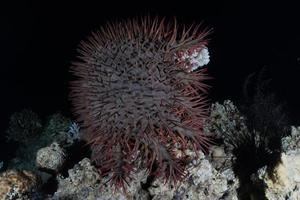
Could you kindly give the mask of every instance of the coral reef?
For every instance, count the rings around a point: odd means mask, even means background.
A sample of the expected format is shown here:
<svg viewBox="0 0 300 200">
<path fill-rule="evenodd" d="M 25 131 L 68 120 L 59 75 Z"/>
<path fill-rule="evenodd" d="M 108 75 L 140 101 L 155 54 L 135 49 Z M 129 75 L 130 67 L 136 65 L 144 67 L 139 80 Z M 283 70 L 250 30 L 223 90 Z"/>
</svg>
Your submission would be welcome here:
<svg viewBox="0 0 300 200">
<path fill-rule="evenodd" d="M 44 131 L 43 131 L 41 140 L 44 140 L 44 146 L 46 146 L 50 144 L 54 141 L 63 146 L 70 146 L 72 145 L 74 141 L 69 132 L 73 122 L 69 119 L 65 117 L 61 114 L 59 112 L 48 117 L 47 123 L 45 125 Z"/>
<path fill-rule="evenodd" d="M 12 115 L 9 122 L 9 127 L 7 131 L 7 139 L 15 141 L 21 144 L 26 145 L 31 141 L 40 135 L 42 128 L 42 124 L 41 120 L 38 115 L 31 110 L 27 109 L 23 110 L 12 114 Z"/>
<path fill-rule="evenodd" d="M 286 153 L 290 151 L 294 151 L 295 150 L 300 149 L 300 127 L 298 127 L 292 126 L 291 130 L 291 134 L 283 138 L 282 137 L 281 143 L 282 141 L 282 151 Z"/>
<path fill-rule="evenodd" d="M 43 124 L 37 114 L 31 111 L 27 110 L 20 113 L 15 113 L 11 118 L 10 126 L 8 130 L 9 136 L 10 138 L 14 135 L 21 134 L 20 139 L 24 140 L 26 143 L 19 142 L 20 144 L 16 152 L 16 157 L 8 162 L 8 169 L 31 170 L 36 170 L 36 154 L 39 149 L 47 146 L 54 142 L 56 142 L 64 147 L 68 147 L 72 145 L 75 141 L 79 139 L 79 133 L 75 131 L 79 131 L 79 126 L 73 127 L 71 120 L 58 113 L 52 115 L 48 117 L 47 122 Z M 15 124 L 22 124 L 26 123 L 30 125 L 17 126 Z M 19 120 L 21 123 L 14 122 L 12 120 Z M 37 128 L 31 128 L 36 124 L 38 124 Z M 39 131 L 37 134 L 37 129 Z"/>
<path fill-rule="evenodd" d="M 300 137 L 300 127 L 292 127 L 291 135 L 283 138 L 282 141 L 283 151 L 280 156 L 280 161 L 274 168 L 270 170 L 267 165 L 258 170 L 257 174 L 255 174 L 257 180 L 261 180 L 263 185 L 265 189 L 266 200 L 295 200 L 299 199 L 300 195 L 300 149 L 297 143 Z"/>
<path fill-rule="evenodd" d="M 148 174 L 145 170 L 139 170 L 139 172 L 134 175 L 134 181 L 128 188 L 126 193 L 120 192 L 113 189 L 110 184 L 107 184 L 109 177 L 105 177 L 101 179 L 96 169 L 88 158 L 85 158 L 75 165 L 72 169 L 68 170 L 68 177 L 65 178 L 60 175 L 57 177 L 58 183 L 58 188 L 52 197 L 47 198 L 50 200 L 70 199 L 74 200 L 89 199 L 93 200 L 94 199 L 108 200 L 121 199 L 135 199 L 137 200 L 148 199 L 149 195 L 146 191 L 142 189 L 142 184 L 146 182 Z M 98 188 L 101 187 L 101 190 Z"/>
<path fill-rule="evenodd" d="M 246 125 L 245 117 L 242 116 L 237 108 L 233 103 L 233 102 L 229 100 L 225 100 L 223 104 L 217 102 L 211 105 L 211 109 L 210 116 L 207 120 L 205 126 L 205 131 L 209 132 L 213 134 L 215 138 L 219 139 L 223 139 L 225 146 L 232 151 L 236 148 L 244 143 L 251 136 L 249 131 Z"/>
<path fill-rule="evenodd" d="M 47 170 L 57 172 L 61 169 L 66 160 L 66 155 L 64 149 L 61 148 L 58 143 L 55 142 L 50 145 L 50 146 L 42 148 L 37 151 L 36 159 L 36 163 L 38 167 Z"/>
<path fill-rule="evenodd" d="M 95 191 L 95 189 L 100 181 L 100 178 L 96 169 L 91 164 L 89 159 L 85 158 L 68 171 L 68 176 L 69 177 L 65 178 L 60 175 L 57 177 L 58 181 L 58 188 L 51 199 L 55 200 L 56 199 L 70 199 L 74 200 L 89 199 L 96 199 L 95 197 L 95 193 L 98 189 L 98 187 Z"/>
<path fill-rule="evenodd" d="M 208 63 L 209 59 L 206 36 L 210 32 L 197 26 L 192 26 L 186 30 L 175 23 L 167 23 L 163 20 L 146 18 L 141 20 L 130 20 L 118 23 L 108 24 L 98 32 L 92 34 L 87 40 L 82 42 L 79 49 L 79 59 L 71 68 L 75 80 L 71 81 L 71 91 L 70 95 L 73 105 L 74 113 L 80 122 L 82 121 L 85 132 L 84 139 L 90 144 L 92 151 L 92 160 L 96 165 L 102 177 L 112 173 L 111 182 L 120 189 L 130 182 L 135 168 L 134 161 L 140 156 L 149 172 L 172 182 L 180 181 L 186 174 L 185 168 L 186 156 L 176 157 L 174 153 L 174 145 L 180 145 L 182 149 L 190 145 L 196 151 L 207 148 L 209 139 L 202 131 L 203 122 L 207 115 L 207 102 L 205 98 L 208 86 L 205 82 L 207 78 L 206 69 L 194 70 Z"/>
<path fill-rule="evenodd" d="M 104 199 L 102 200 L 117 199 L 132 199 L 141 200 L 145 199 L 146 200 L 150 199 L 150 195 L 148 191 L 144 190 L 143 185 L 146 184 L 149 173 L 144 169 L 136 169 L 136 173 L 133 174 L 133 179 L 131 183 L 127 188 L 125 193 L 119 190 L 115 190 L 115 188 L 111 187 L 111 184 L 108 184 L 110 177 L 104 177 L 101 181 L 99 185 L 100 186 L 100 190 L 98 189 L 99 193 L 97 193 L 97 198 Z"/>
<path fill-rule="evenodd" d="M 213 167 L 210 161 L 211 157 L 207 157 L 199 150 L 200 157 L 196 156 L 196 153 L 190 149 L 185 153 L 192 157 L 188 165 L 188 176 L 176 186 L 172 184 L 166 184 L 162 177 L 149 182 L 149 173 L 144 169 L 137 169 L 137 173 L 133 174 L 133 178 L 134 180 L 127 189 L 125 194 L 120 190 L 115 190 L 107 183 L 110 177 L 108 176 L 102 178 L 98 175 L 97 170 L 91 163 L 89 159 L 85 158 L 68 171 L 69 177 L 65 178 L 60 175 L 57 177 L 58 181 L 58 189 L 50 199 L 54 200 L 59 199 L 71 199 L 75 200 L 86 199 L 99 199 L 103 200 L 124 199 L 132 200 L 169 199 L 209 199 L 214 200 L 225 199 L 230 200 L 237 199 L 236 189 L 238 188 L 239 182 L 229 165 L 223 164 L 231 161 L 221 161 L 222 163 L 218 164 L 219 168 L 217 169 Z M 183 153 L 178 149 L 177 154 Z"/>
<path fill-rule="evenodd" d="M 227 100 L 222 104 L 216 103 L 211 106 L 211 115 L 206 122 L 204 129 L 218 139 L 205 154 L 200 150 L 196 151 L 190 146 L 183 148 L 179 145 L 175 145 L 173 151 L 175 158 L 186 156 L 186 176 L 176 184 L 167 181 L 162 177 L 157 177 L 144 168 L 142 157 L 135 159 L 132 179 L 125 192 L 114 188 L 108 181 L 114 176 L 110 173 L 105 176 L 99 175 L 98 169 L 90 159 L 85 158 L 75 165 L 67 164 L 68 168 L 61 168 L 62 162 L 65 158 L 65 149 L 69 149 L 69 144 L 64 142 L 60 144 L 54 143 L 37 151 L 36 159 L 40 161 L 36 163 L 39 168 L 50 169 L 56 172 L 46 176 L 40 172 L 41 178 L 34 172 L 9 170 L 4 172 L 0 175 L 0 183 L 1 199 L 39 200 L 44 199 L 53 200 L 70 199 L 74 200 L 89 199 L 114 200 L 112 199 L 137 200 L 164 199 L 168 200 L 191 199 L 232 200 L 243 199 L 247 197 L 254 199 L 275 200 L 297 200 L 300 194 L 300 148 L 299 144 L 300 134 L 300 127 L 291 127 L 291 133 L 281 139 L 282 150 L 279 154 L 279 160 L 275 165 L 265 162 L 261 167 L 255 166 L 251 172 L 243 168 L 243 174 L 236 168 L 242 160 L 237 157 L 240 146 L 250 138 L 257 138 L 251 142 L 261 139 L 257 131 L 253 136 L 246 124 L 248 119 L 242 115 L 231 101 Z M 58 130 L 64 129 L 64 134 L 74 135 L 79 134 L 79 126 L 65 123 L 65 126 L 61 126 Z M 57 186 L 51 186 L 51 179 L 57 181 Z M 250 156 L 254 157 L 261 152 L 256 151 Z M 51 128 L 51 133 L 58 133 L 55 128 Z M 242 140 L 233 137 L 246 136 Z M 53 187 L 52 191 L 44 191 L 49 187 Z M 245 175 L 249 178 L 249 182 L 245 182 Z M 67 158 L 64 162 L 71 162 Z M 66 133 L 72 130 L 72 134 Z M 39 189 L 40 185 L 44 189 Z"/>
<path fill-rule="evenodd" d="M 24 171 L 9 170 L 0 174 L 0 199 L 3 200 L 13 200 L 17 199 L 24 200 L 28 200 L 33 199 L 31 195 L 34 195 L 34 192 L 38 189 L 40 182 L 40 178 L 35 174 L 29 171 Z"/>
<path fill-rule="evenodd" d="M 175 199 L 209 199 L 213 200 L 226 199 L 237 199 L 237 195 L 236 190 L 239 186 L 239 181 L 235 176 L 232 169 L 227 167 L 222 167 L 218 169 L 214 168 L 207 157 L 205 157 L 203 153 L 199 152 L 201 158 L 197 158 L 194 152 L 189 151 L 188 155 L 189 154 L 193 155 L 194 159 L 189 163 L 188 174 L 189 174 L 187 178 L 177 186 L 171 185 L 166 185 L 159 179 L 155 180 L 151 185 L 149 189 L 150 194 L 155 200 L 162 199 L 170 200 Z"/>
<path fill-rule="evenodd" d="M 274 103 L 274 97 L 262 94 L 257 94 L 254 103 L 250 104 L 250 108 L 246 109 L 247 116 L 243 116 L 232 102 L 227 100 L 222 104 L 216 103 L 211 106 L 211 114 L 205 128 L 206 131 L 214 133 L 216 137 L 221 139 L 225 146 L 225 152 L 217 152 L 217 154 L 224 155 L 232 157 L 232 167 L 240 182 L 240 186 L 238 189 L 238 197 L 241 199 L 255 198 L 253 199 L 280 199 L 288 194 L 295 194 L 294 192 L 296 187 L 292 188 L 282 188 L 285 183 L 287 178 L 286 171 L 294 172 L 291 166 L 287 166 L 287 161 L 297 165 L 296 155 L 291 155 L 287 156 L 284 152 L 288 152 L 292 149 L 298 148 L 297 142 L 300 138 L 296 128 L 292 128 L 292 132 L 291 136 L 285 137 L 287 129 L 287 118 L 285 114 L 280 112 L 282 107 Z M 288 183 L 291 187 L 295 186 L 295 183 Z M 281 185 L 279 192 L 278 185 Z"/>
</svg>

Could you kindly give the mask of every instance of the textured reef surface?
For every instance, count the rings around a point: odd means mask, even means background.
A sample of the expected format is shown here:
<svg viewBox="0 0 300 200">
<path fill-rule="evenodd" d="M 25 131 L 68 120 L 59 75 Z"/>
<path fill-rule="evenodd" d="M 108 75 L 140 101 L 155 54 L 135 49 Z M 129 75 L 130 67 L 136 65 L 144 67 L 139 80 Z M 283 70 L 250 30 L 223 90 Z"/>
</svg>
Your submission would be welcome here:
<svg viewBox="0 0 300 200">
<path fill-rule="evenodd" d="M 300 141 L 300 127 L 291 127 L 291 132 L 281 139 L 282 148 L 278 155 L 278 162 L 272 165 L 268 163 L 258 168 L 250 174 L 249 182 L 241 182 L 246 180 L 241 177 L 238 167 L 239 158 L 235 148 L 229 136 L 247 135 L 251 132 L 247 125 L 247 118 L 241 114 L 237 108 L 229 99 L 221 103 L 212 103 L 210 115 L 205 124 L 205 131 L 220 139 L 205 153 L 199 151 L 197 156 L 193 149 L 188 149 L 183 152 L 179 147 L 175 152 L 177 157 L 183 154 L 190 156 L 187 168 L 187 176 L 178 184 L 167 183 L 161 178 L 156 178 L 143 168 L 137 168 L 133 176 L 133 180 L 125 192 L 121 190 L 117 190 L 108 182 L 109 176 L 101 177 L 89 157 L 89 153 L 78 156 L 77 147 L 81 151 L 84 147 L 80 141 L 80 137 L 75 135 L 80 135 L 80 127 L 61 115 L 53 115 L 45 125 L 45 130 L 62 135 L 56 138 L 52 137 L 52 141 L 36 151 L 34 160 L 22 160 L 16 164 L 15 160 L 20 158 L 13 159 L 13 164 L 4 165 L 0 177 L 0 199 L 72 199 L 76 200 L 85 199 L 159 199 L 210 199 L 214 200 L 229 199 L 243 199 L 251 193 L 253 199 L 266 199 L 270 200 L 297 199 L 300 194 Z M 256 145 L 263 141 L 254 135 Z M 36 165 L 29 171 L 24 169 L 29 165 Z M 250 189 L 259 187 L 261 192 L 254 192 Z M 141 160 L 136 160 L 136 165 L 140 167 Z M 28 145 L 37 143 L 32 141 Z M 255 154 L 260 152 L 251 152 Z M 269 147 L 266 151 L 270 151 Z"/>
<path fill-rule="evenodd" d="M 74 111 L 74 119 L 70 119 L 58 112 L 44 119 L 28 108 L 12 114 L 7 131 L 7 140 L 18 144 L 14 156 L 11 160 L 0 161 L 0 200 L 116 200 L 190 200 L 206 199 L 213 200 L 295 200 L 300 199 L 300 128 L 290 124 L 283 106 L 276 101 L 274 94 L 268 93 L 266 89 L 267 81 L 263 80 L 263 73 L 250 75 L 245 81 L 244 90 L 244 102 L 229 101 L 210 103 L 207 99 L 209 87 L 206 83 L 210 78 L 205 67 L 210 60 L 206 37 L 210 31 L 199 26 L 181 27 L 175 22 L 167 23 L 163 20 L 146 18 L 141 20 L 133 20 L 109 24 L 82 42 L 78 51 L 78 61 L 73 63 L 71 71 L 78 79 L 72 80 L 70 96 Z M 254 90 L 249 92 L 254 82 Z"/>
</svg>

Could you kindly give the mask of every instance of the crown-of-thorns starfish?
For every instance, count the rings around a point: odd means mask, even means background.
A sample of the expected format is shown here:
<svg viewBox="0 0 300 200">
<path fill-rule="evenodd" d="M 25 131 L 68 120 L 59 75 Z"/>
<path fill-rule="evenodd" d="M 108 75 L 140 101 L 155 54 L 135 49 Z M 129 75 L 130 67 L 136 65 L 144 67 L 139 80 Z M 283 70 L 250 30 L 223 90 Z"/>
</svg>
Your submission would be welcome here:
<svg viewBox="0 0 300 200">
<path fill-rule="evenodd" d="M 200 26 L 191 25 L 188 29 L 177 26 L 176 20 L 166 24 L 165 20 L 156 18 L 152 20 L 148 17 L 143 19 L 129 20 L 118 23 L 110 23 L 103 27 L 97 32 L 92 33 L 88 39 L 80 44 L 79 51 L 79 61 L 74 63 L 71 70 L 76 78 L 71 84 L 71 92 L 70 96 L 74 107 L 74 113 L 83 124 L 85 131 L 84 137 L 91 146 L 92 158 L 102 176 L 108 175 L 113 184 L 119 187 L 130 181 L 132 172 L 137 168 L 135 161 L 140 158 L 144 167 L 154 174 L 175 182 L 179 180 L 185 176 L 185 156 L 179 157 L 175 155 L 175 147 L 185 148 L 189 145 L 198 150 L 207 147 L 209 140 L 202 132 L 203 123 L 207 112 L 207 102 L 206 97 L 208 85 L 203 82 L 208 78 L 204 69 L 193 71 L 196 67 L 187 56 L 201 51 L 206 49 L 208 29 L 200 30 Z"/>
</svg>

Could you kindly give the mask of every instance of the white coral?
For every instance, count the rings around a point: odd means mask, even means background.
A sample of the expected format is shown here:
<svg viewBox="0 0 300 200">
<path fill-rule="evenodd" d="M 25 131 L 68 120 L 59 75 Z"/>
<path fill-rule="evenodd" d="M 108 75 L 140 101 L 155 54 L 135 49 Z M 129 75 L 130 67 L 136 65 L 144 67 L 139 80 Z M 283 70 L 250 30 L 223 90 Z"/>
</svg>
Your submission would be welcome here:
<svg viewBox="0 0 300 200">
<path fill-rule="evenodd" d="M 203 67 L 203 66 L 208 64 L 210 60 L 209 52 L 207 47 L 203 47 L 205 48 L 196 48 L 192 50 L 187 50 L 183 52 L 182 51 L 180 55 L 175 56 L 175 60 L 176 58 L 179 62 L 183 62 L 185 67 L 187 68 L 189 72 L 193 71 L 199 68 L 199 67 Z"/>
<path fill-rule="evenodd" d="M 199 53 L 199 51 L 195 51 L 190 57 L 190 62 L 192 66 L 191 69 L 191 71 L 193 71 L 200 67 L 204 67 L 203 66 L 208 64 L 210 60 L 209 57 L 210 59 L 209 53 L 207 48 L 203 48 Z"/>
</svg>

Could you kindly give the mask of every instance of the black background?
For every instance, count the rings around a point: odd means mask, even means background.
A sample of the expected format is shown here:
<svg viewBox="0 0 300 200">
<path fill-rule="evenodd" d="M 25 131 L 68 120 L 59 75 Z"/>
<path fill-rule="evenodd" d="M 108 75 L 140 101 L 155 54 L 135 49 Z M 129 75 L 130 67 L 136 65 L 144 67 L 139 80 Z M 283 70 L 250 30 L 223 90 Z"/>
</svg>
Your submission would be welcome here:
<svg viewBox="0 0 300 200">
<path fill-rule="evenodd" d="M 214 29 L 209 47 L 211 61 L 208 66 L 210 74 L 216 79 L 210 83 L 214 86 L 211 92 L 212 102 L 227 99 L 237 100 L 240 96 L 243 82 L 247 75 L 267 66 L 267 75 L 273 79 L 272 87 L 280 100 L 286 102 L 293 124 L 300 125 L 300 96 L 299 80 L 300 74 L 300 16 L 298 6 L 287 1 L 271 2 L 263 1 L 259 2 L 251 1 L 208 1 L 142 1 L 137 2 L 129 1 L 84 1 L 72 2 L 62 1 L 58 2 L 50 1 L 12 1 L 8 4 L 1 6 L 0 47 L 0 88 L 1 92 L 0 117 L 0 146 L 5 148 L 4 135 L 11 114 L 24 108 L 31 108 L 43 117 L 58 111 L 70 116 L 68 96 L 68 82 L 70 78 L 68 71 L 69 66 L 76 56 L 76 50 L 78 43 L 88 35 L 90 31 L 95 30 L 109 20 L 121 19 L 138 16 L 142 16 L 146 14 L 171 17 L 176 16 L 179 23 L 205 22 L 204 24 Z M 1 155 L 6 154 L 1 150 Z"/>
</svg>

